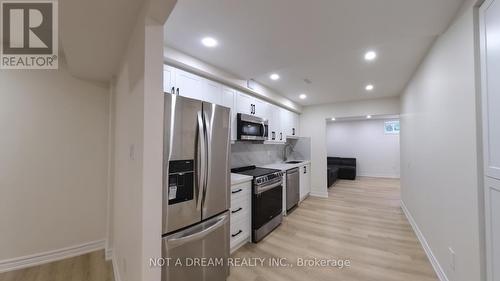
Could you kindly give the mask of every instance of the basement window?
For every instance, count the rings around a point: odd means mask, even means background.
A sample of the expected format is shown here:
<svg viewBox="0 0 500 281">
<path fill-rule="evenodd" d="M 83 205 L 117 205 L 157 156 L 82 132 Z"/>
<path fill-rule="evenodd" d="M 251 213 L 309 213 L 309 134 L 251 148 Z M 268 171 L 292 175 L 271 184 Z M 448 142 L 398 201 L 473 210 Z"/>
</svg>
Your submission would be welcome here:
<svg viewBox="0 0 500 281">
<path fill-rule="evenodd" d="M 400 121 L 398 120 L 396 121 L 388 121 L 384 122 L 384 133 L 387 134 L 399 134 L 400 132 Z"/>
</svg>

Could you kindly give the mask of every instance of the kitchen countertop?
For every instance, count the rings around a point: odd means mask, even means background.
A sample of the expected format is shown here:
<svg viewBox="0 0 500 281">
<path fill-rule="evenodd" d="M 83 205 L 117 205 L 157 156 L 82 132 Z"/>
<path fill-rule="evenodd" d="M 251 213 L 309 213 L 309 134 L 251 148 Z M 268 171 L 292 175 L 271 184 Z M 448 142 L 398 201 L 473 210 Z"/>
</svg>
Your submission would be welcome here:
<svg viewBox="0 0 500 281">
<path fill-rule="evenodd" d="M 263 166 L 261 167 L 265 168 L 278 169 L 283 171 L 287 171 L 287 170 L 303 166 L 309 164 L 310 162 L 309 160 L 305 160 L 302 162 L 297 164 L 293 164 L 279 163 L 271 164 Z M 294 160 L 290 160 L 288 161 L 292 161 Z M 300 161 L 299 159 L 298 161 Z"/>
<path fill-rule="evenodd" d="M 239 184 L 245 182 L 252 181 L 253 179 L 253 177 L 251 176 L 239 174 L 233 173 L 231 173 L 231 185 L 234 185 Z"/>
</svg>

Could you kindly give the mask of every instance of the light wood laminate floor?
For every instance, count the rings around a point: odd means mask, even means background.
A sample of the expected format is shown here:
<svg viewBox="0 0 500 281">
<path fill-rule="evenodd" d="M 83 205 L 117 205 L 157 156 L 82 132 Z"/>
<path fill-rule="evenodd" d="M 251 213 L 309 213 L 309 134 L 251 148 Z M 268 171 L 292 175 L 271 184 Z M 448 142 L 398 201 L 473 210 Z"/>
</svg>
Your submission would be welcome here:
<svg viewBox="0 0 500 281">
<path fill-rule="evenodd" d="M 114 281 L 112 263 L 104 260 L 104 251 L 98 251 L 92 253 L 51 263 L 33 267 L 0 274 L 0 281 Z"/>
<path fill-rule="evenodd" d="M 291 214 L 285 218 L 281 226 L 258 244 L 247 244 L 232 255 L 233 258 L 273 257 L 284 258 L 294 267 L 232 267 L 229 281 L 316 281 L 438 281 L 436 275 L 400 207 L 400 180 L 391 179 L 359 178 L 355 181 L 339 180 L 329 191 L 329 199 L 309 197 Z M 308 258 L 338 258 L 351 259 L 351 268 L 340 269 L 332 267 L 297 267 L 295 264 L 298 257 Z"/>
</svg>

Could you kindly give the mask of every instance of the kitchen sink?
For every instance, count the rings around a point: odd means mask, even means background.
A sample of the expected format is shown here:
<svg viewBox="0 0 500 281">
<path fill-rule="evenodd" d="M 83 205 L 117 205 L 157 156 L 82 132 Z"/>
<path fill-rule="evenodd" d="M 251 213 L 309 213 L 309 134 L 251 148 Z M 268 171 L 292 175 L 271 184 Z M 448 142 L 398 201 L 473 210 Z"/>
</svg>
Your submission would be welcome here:
<svg viewBox="0 0 500 281">
<path fill-rule="evenodd" d="M 304 162 L 302 161 L 288 161 L 284 163 L 288 164 L 298 164 Z"/>
</svg>

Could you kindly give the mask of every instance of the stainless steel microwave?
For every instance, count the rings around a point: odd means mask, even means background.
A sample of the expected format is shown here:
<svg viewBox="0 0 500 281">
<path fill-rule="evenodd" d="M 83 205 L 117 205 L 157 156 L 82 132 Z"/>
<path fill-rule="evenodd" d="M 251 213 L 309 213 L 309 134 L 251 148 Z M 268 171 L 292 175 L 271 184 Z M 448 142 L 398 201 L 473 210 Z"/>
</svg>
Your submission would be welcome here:
<svg viewBox="0 0 500 281">
<path fill-rule="evenodd" d="M 252 115 L 245 114 L 241 113 L 237 113 L 237 140 L 258 141 L 263 141 L 268 139 L 268 120 Z"/>
</svg>

